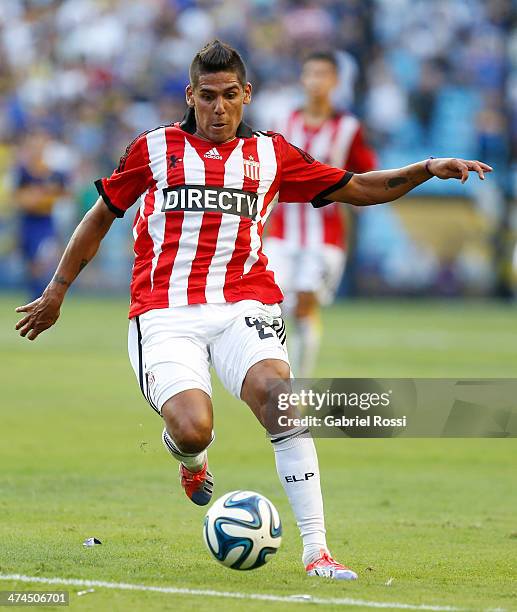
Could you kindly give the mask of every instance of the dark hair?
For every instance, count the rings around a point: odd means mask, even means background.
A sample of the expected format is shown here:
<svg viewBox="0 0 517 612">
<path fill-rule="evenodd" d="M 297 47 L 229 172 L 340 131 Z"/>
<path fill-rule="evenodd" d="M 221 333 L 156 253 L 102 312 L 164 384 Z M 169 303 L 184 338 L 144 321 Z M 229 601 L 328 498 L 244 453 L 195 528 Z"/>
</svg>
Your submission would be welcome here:
<svg viewBox="0 0 517 612">
<path fill-rule="evenodd" d="M 336 55 L 331 51 L 313 51 L 304 57 L 303 61 L 303 65 L 310 61 L 325 61 L 331 64 L 337 72 L 339 66 L 338 61 Z"/>
<path fill-rule="evenodd" d="M 203 47 L 195 56 L 190 66 L 189 72 L 190 82 L 193 87 L 197 86 L 201 74 L 221 72 L 234 72 L 243 87 L 246 85 L 246 68 L 242 59 L 238 52 L 231 46 L 216 39 Z"/>
</svg>

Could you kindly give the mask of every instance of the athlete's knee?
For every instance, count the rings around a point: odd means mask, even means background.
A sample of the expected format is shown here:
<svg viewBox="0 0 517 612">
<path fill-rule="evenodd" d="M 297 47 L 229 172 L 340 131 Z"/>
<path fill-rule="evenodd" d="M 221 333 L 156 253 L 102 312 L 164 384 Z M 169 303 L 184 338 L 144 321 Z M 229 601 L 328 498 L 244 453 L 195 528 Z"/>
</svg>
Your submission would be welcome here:
<svg viewBox="0 0 517 612">
<path fill-rule="evenodd" d="M 192 423 L 187 423 L 173 433 L 173 438 L 175 443 L 181 452 L 188 453 L 199 453 L 206 449 L 210 444 L 212 437 L 212 428 L 205 427 L 201 430 L 198 425 L 193 426 Z"/>
<path fill-rule="evenodd" d="M 256 400 L 263 401 L 267 400 L 277 385 L 290 379 L 290 368 L 287 362 L 277 359 L 267 359 L 254 364 L 249 370 L 245 378 L 242 396 L 252 397 Z"/>
<path fill-rule="evenodd" d="M 268 359 L 259 362 L 250 368 L 245 379 L 242 390 L 241 397 L 250 407 L 263 426 L 269 429 L 271 424 L 270 421 L 276 417 L 278 406 L 278 398 L 280 394 L 290 391 L 290 368 L 288 363 L 284 361 L 275 359 Z"/>
<path fill-rule="evenodd" d="M 213 425 L 211 399 L 200 390 L 199 393 L 181 397 L 184 394 L 179 394 L 165 402 L 162 408 L 162 414 L 168 431 L 178 448 L 184 453 L 195 453 L 203 451 L 211 443 Z M 201 392 L 206 397 L 200 396 Z"/>
</svg>

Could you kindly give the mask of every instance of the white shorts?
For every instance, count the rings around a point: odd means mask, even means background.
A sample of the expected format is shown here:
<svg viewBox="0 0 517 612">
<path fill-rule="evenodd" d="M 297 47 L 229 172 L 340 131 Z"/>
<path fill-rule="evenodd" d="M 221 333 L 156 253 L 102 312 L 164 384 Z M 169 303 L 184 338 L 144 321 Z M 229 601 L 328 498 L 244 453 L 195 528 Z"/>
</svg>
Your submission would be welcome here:
<svg viewBox="0 0 517 612">
<path fill-rule="evenodd" d="M 144 396 L 159 414 L 166 401 L 176 394 L 189 389 L 201 389 L 211 396 L 210 364 L 226 388 L 235 397 L 240 398 L 243 381 L 250 367 L 263 359 L 278 359 L 289 363 L 286 345 L 286 332 L 279 305 L 266 305 L 254 300 L 246 300 L 233 303 L 191 305 L 152 310 L 130 320 L 128 338 L 129 357 Z"/>
<path fill-rule="evenodd" d="M 333 301 L 343 273 L 346 260 L 346 254 L 342 249 L 336 246 L 327 244 L 321 244 L 317 247 L 305 247 L 293 246 L 287 241 L 276 238 L 267 238 L 264 243 L 264 250 L 269 262 L 268 268 L 274 271 L 275 279 L 285 296 L 285 305 L 288 309 L 294 307 L 296 303 L 296 294 L 300 292 L 315 292 L 321 305 L 328 305 Z"/>
</svg>

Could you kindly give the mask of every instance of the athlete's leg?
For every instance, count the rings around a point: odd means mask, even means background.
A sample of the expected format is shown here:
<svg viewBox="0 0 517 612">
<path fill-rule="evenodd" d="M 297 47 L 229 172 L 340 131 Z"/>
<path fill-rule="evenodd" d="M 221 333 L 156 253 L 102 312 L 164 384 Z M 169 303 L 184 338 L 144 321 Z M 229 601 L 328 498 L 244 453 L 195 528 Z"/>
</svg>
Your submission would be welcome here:
<svg viewBox="0 0 517 612">
<path fill-rule="evenodd" d="M 275 359 L 267 359 L 254 364 L 248 371 L 243 383 L 241 396 L 268 431 L 275 453 L 275 460 L 278 474 L 296 518 L 303 542 L 303 550 L 302 559 L 308 575 L 344 580 L 355 580 L 358 574 L 332 559 L 326 543 L 324 517 L 318 460 L 314 443 L 307 428 L 295 427 L 288 430 L 274 425 L 275 418 L 270 413 L 279 414 L 272 406 L 278 406 L 278 394 L 290 389 L 290 368 L 287 362 Z M 271 380 L 277 380 L 280 384 L 271 385 Z M 285 414 L 295 415 L 292 409 Z"/>
<path fill-rule="evenodd" d="M 303 558 L 308 574 L 324 575 L 335 578 L 348 579 L 356 574 L 348 570 L 340 570 L 341 566 L 330 559 L 326 545 L 323 509 L 318 461 L 314 444 L 308 428 L 279 424 L 278 400 L 280 393 L 291 392 L 290 366 L 285 345 L 285 326 L 279 315 L 280 309 L 277 305 L 269 306 L 254 302 L 233 305 L 227 304 L 229 324 L 218 340 L 211 345 L 212 360 L 216 371 L 226 388 L 234 395 L 247 403 L 266 430 L 273 446 L 278 474 L 296 518 L 304 544 Z M 293 407 L 281 413 L 296 417 Z"/>
<path fill-rule="evenodd" d="M 310 291 L 299 291 L 296 295 L 296 303 L 293 311 L 294 329 L 290 345 L 290 351 L 292 358 L 293 372 L 300 378 L 311 377 L 320 346 L 321 338 L 321 328 L 320 311 L 318 299 L 316 292 Z"/>
<path fill-rule="evenodd" d="M 211 398 L 201 389 L 190 389 L 174 395 L 162 405 L 161 413 L 165 423 L 165 429 L 175 448 L 178 452 L 177 457 L 184 465 L 192 471 L 197 471 L 202 468 L 205 461 L 201 459 L 206 456 L 206 449 L 212 441 L 213 413 Z M 189 459 L 184 459 L 185 455 Z"/>
<path fill-rule="evenodd" d="M 163 404 L 161 413 L 166 425 L 161 437 L 166 448 L 173 457 L 180 462 L 180 474 L 181 484 L 189 498 L 198 505 L 207 505 L 212 497 L 214 482 L 213 476 L 208 470 L 207 449 L 213 439 L 212 425 L 213 421 L 212 405 L 210 397 L 203 391 L 199 389 L 189 389 L 176 394 Z"/>
<path fill-rule="evenodd" d="M 181 483 L 188 497 L 195 503 L 199 505 L 206 505 L 212 497 L 214 482 L 212 474 L 208 471 L 207 450 L 213 439 L 213 415 L 211 399 L 205 392 L 199 389 L 190 389 L 177 394 L 165 402 L 161 411 L 166 425 L 162 435 L 163 443 L 172 456 L 180 462 L 180 473 Z"/>
<path fill-rule="evenodd" d="M 293 283 L 293 307 L 291 311 L 294 327 L 290 340 L 289 350 L 294 374 L 301 378 L 311 377 L 319 348 L 321 335 L 320 325 L 318 296 L 317 292 L 321 284 L 324 271 L 323 260 L 319 248 L 309 247 L 300 247 L 297 252 L 296 265 Z"/>
<path fill-rule="evenodd" d="M 311 375 L 319 345 L 320 333 L 317 295 L 311 291 L 319 285 L 321 275 L 320 270 L 319 255 L 317 251 L 301 248 L 296 248 L 288 241 L 275 238 L 267 238 L 264 243 L 264 251 L 269 259 L 268 267 L 274 271 L 275 280 L 282 290 L 284 297 L 282 305 L 282 312 L 291 318 L 294 325 L 289 344 L 289 350 L 293 372 L 299 377 L 307 377 Z"/>
<path fill-rule="evenodd" d="M 162 439 L 166 449 L 180 464 L 181 483 L 188 497 L 198 505 L 204 505 L 210 501 L 213 487 L 213 478 L 207 468 L 207 448 L 213 439 L 211 391 L 208 352 L 207 347 L 193 334 L 189 337 L 178 335 L 178 325 L 190 323 L 190 312 L 176 311 L 173 318 L 166 309 L 148 312 L 130 321 L 128 340 L 129 356 L 143 394 L 155 411 L 164 418 L 165 428 L 162 433 Z M 183 316 L 183 321 L 176 320 Z"/>
<path fill-rule="evenodd" d="M 295 283 L 296 289 L 295 306 L 293 310 L 294 326 L 294 332 L 291 337 L 290 350 L 291 361 L 295 375 L 302 378 L 306 378 L 311 376 L 317 357 L 321 340 L 321 306 L 332 304 L 343 273 L 346 257 L 344 251 L 335 245 L 321 244 L 318 249 L 303 249 L 299 251 L 299 257 Z"/>
<path fill-rule="evenodd" d="M 273 407 L 278 405 L 278 394 L 290 389 L 290 368 L 288 362 L 272 359 L 266 359 L 255 364 L 250 368 L 243 383 L 241 397 L 249 406 L 259 421 L 267 430 L 273 447 L 278 475 L 294 512 L 303 542 L 303 563 L 308 565 L 320 556 L 321 549 L 327 550 L 318 460 L 313 440 L 307 428 L 299 427 L 285 429 L 278 426 L 277 413 Z M 284 384 L 272 385 L 273 380 L 283 381 Z"/>
</svg>

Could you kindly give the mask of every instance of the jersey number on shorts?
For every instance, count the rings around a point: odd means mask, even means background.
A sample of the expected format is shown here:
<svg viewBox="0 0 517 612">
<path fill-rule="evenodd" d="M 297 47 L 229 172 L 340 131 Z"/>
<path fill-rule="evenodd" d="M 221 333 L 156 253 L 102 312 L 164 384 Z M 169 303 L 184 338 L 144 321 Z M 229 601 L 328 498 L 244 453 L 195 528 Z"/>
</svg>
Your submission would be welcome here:
<svg viewBox="0 0 517 612">
<path fill-rule="evenodd" d="M 271 328 L 268 322 L 259 318 L 255 317 L 245 317 L 245 320 L 248 327 L 254 327 L 257 329 L 258 333 L 260 339 L 264 339 L 269 338 L 274 336 L 274 333 L 266 332 L 266 328 Z"/>
</svg>

